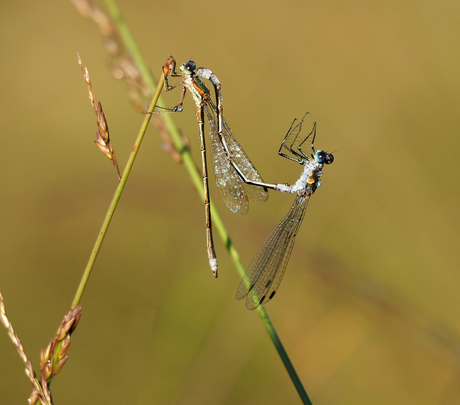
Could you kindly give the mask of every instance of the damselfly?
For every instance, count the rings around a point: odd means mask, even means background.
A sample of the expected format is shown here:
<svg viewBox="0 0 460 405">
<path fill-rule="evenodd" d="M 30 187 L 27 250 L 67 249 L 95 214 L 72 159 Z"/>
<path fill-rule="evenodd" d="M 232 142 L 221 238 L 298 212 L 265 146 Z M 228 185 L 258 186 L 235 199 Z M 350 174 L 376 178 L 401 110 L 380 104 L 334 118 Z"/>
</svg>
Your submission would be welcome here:
<svg viewBox="0 0 460 405">
<path fill-rule="evenodd" d="M 177 112 L 182 111 L 186 91 L 189 90 L 196 107 L 196 114 L 199 126 L 199 134 L 201 142 L 202 174 L 204 187 L 207 245 L 208 257 L 211 269 L 216 277 L 218 265 L 213 244 L 212 227 L 209 198 L 209 188 L 207 172 L 204 123 L 206 115 L 209 126 L 209 135 L 212 146 L 212 156 L 217 187 L 224 202 L 231 211 L 244 214 L 248 212 L 249 204 L 248 195 L 255 203 L 264 203 L 268 197 L 268 190 L 264 187 L 249 182 L 263 183 L 262 178 L 240 145 L 233 136 L 231 131 L 223 116 L 223 100 L 220 82 L 213 72 L 205 68 L 197 68 L 195 62 L 190 61 L 180 66 L 180 73 L 175 72 L 176 61 L 171 56 L 163 68 L 165 79 L 165 88 L 167 92 L 178 86 L 183 85 L 183 91 L 177 106 L 170 111 Z M 209 80 L 215 89 L 216 105 L 212 100 L 208 89 L 203 82 L 202 78 Z M 174 85 L 169 84 L 169 77 L 181 77 L 180 82 Z M 161 108 L 157 108 L 155 112 L 165 112 Z"/>
<path fill-rule="evenodd" d="M 283 157 L 295 161 L 304 166 L 303 173 L 294 185 L 282 184 L 270 184 L 255 182 L 249 183 L 268 189 L 268 188 L 287 193 L 298 194 L 289 212 L 275 227 L 269 235 L 251 262 L 240 284 L 236 294 L 237 300 L 246 297 L 246 307 L 251 310 L 257 308 L 260 304 L 268 302 L 273 298 L 279 287 L 293 249 L 295 238 L 303 220 L 310 197 L 321 184 L 322 171 L 324 164 L 331 164 L 334 159 L 332 154 L 319 150 L 314 150 L 314 143 L 316 135 L 316 122 L 309 135 L 304 138 L 299 136 L 306 114 L 298 124 L 295 119 L 282 143 L 278 153 Z M 310 157 L 302 148 L 308 139 L 311 139 L 312 153 Z"/>
</svg>

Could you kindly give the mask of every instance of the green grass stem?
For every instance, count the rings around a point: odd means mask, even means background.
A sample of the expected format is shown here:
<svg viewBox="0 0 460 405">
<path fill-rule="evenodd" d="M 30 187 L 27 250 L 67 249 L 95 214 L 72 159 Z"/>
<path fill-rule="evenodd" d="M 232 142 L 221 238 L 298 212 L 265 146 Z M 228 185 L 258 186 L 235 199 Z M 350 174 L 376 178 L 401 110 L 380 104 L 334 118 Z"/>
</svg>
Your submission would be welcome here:
<svg viewBox="0 0 460 405">
<path fill-rule="evenodd" d="M 88 262 L 79 285 L 71 307 L 73 309 L 80 303 L 84 290 L 86 286 L 96 259 L 99 252 L 118 203 L 131 170 L 143 139 L 152 116 L 151 111 L 152 113 L 157 103 L 162 90 L 164 77 L 162 75 L 159 82 L 149 107 L 148 112 L 145 116 L 143 122 L 127 163 L 113 197 L 92 251 Z"/>
</svg>

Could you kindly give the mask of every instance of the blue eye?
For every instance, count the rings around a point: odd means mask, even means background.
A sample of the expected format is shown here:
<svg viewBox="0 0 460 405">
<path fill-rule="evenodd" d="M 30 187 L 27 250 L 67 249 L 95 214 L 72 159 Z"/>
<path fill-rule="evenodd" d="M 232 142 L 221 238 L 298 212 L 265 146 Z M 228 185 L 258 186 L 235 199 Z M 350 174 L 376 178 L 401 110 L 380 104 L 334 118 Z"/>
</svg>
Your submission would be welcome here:
<svg viewBox="0 0 460 405">
<path fill-rule="evenodd" d="M 327 153 L 321 150 L 317 150 L 314 156 L 315 160 L 319 163 L 324 163 L 326 161 Z"/>
<path fill-rule="evenodd" d="M 331 164 L 334 160 L 333 154 L 327 153 L 321 150 L 317 150 L 314 156 L 315 160 L 319 163 L 326 164 Z"/>
</svg>

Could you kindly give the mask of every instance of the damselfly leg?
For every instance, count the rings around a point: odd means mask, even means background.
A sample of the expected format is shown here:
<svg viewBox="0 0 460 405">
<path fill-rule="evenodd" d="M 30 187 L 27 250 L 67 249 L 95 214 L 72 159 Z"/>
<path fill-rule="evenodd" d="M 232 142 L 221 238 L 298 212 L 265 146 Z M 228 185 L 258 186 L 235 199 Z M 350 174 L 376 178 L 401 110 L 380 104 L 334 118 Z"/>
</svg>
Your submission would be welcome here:
<svg viewBox="0 0 460 405">
<path fill-rule="evenodd" d="M 297 162 L 302 164 L 306 159 L 309 159 L 309 156 L 302 150 L 302 146 L 306 140 L 311 139 L 312 141 L 311 146 L 314 155 L 314 141 L 316 134 L 316 124 L 315 122 L 312 130 L 305 138 L 299 137 L 302 127 L 303 122 L 308 112 L 307 112 L 297 125 L 295 125 L 298 120 L 295 118 L 283 141 L 278 152 L 279 155 L 286 158 Z M 286 154 L 286 152 L 290 153 L 292 156 Z"/>
</svg>

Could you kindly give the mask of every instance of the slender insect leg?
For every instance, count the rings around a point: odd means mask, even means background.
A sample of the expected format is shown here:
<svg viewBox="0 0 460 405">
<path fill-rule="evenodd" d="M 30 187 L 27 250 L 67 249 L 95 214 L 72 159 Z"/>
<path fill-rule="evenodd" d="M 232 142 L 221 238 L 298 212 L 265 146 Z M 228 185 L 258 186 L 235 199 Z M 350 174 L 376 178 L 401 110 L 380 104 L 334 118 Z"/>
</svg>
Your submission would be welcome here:
<svg viewBox="0 0 460 405">
<path fill-rule="evenodd" d="M 171 109 L 171 112 L 182 112 L 183 110 L 183 106 L 187 89 L 184 87 L 182 91 L 181 96 L 177 105 Z M 171 89 L 167 90 L 168 91 Z"/>
<path fill-rule="evenodd" d="M 298 148 L 302 153 L 302 149 L 301 149 L 306 140 L 312 135 L 313 135 L 311 142 L 312 156 L 314 156 L 315 152 L 314 144 L 316 136 L 316 129 L 317 125 L 315 121 L 313 124 L 313 128 L 309 135 L 299 144 Z"/>
<path fill-rule="evenodd" d="M 183 106 L 185 98 L 186 90 L 188 90 L 184 87 L 182 91 L 181 96 L 179 100 L 177 105 L 171 109 L 163 107 L 157 106 L 156 105 L 154 112 L 152 113 L 167 113 L 182 112 L 183 110 Z M 176 86 L 165 89 L 165 91 L 169 91 L 178 86 L 176 84 Z"/>
<path fill-rule="evenodd" d="M 217 278 L 218 274 L 218 265 L 213 242 L 211 214 L 210 210 L 209 191 L 206 156 L 205 136 L 204 129 L 204 110 L 202 107 L 197 110 L 197 118 L 199 123 L 201 147 L 202 167 L 202 176 L 204 187 L 204 193 L 206 228 L 207 248 L 209 263 L 214 276 Z"/>
</svg>

